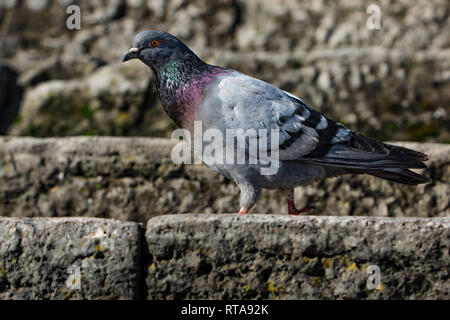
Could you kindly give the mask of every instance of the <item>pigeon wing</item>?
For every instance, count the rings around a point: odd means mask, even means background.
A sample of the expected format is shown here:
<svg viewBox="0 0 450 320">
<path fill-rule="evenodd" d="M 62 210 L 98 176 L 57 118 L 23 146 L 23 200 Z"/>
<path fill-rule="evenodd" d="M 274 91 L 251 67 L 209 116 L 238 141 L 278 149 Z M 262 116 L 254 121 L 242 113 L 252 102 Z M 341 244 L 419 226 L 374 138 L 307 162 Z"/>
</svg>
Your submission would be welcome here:
<svg viewBox="0 0 450 320">
<path fill-rule="evenodd" d="M 297 160 L 317 149 L 321 141 L 334 139 L 336 141 L 344 138 L 344 132 L 336 132 L 341 125 L 335 124 L 310 107 L 300 99 L 265 82 L 236 72 L 234 75 L 225 77 L 219 81 L 216 91 L 219 102 L 221 119 L 224 123 L 224 129 L 255 129 L 258 136 L 266 133 L 260 129 L 278 130 L 279 140 L 277 146 L 271 146 L 279 149 L 280 160 Z M 330 123 L 335 126 L 330 131 Z"/>
<path fill-rule="evenodd" d="M 323 165 L 341 167 L 353 169 L 400 168 L 424 168 L 425 166 L 421 161 L 426 160 L 426 155 L 412 150 L 387 144 L 365 137 L 350 130 L 345 126 L 327 118 L 297 97 L 273 86 L 265 82 L 237 72 L 232 75 L 228 75 L 220 80 L 216 89 L 222 120 L 226 129 L 255 129 L 259 138 L 261 129 L 279 129 L 279 139 L 278 144 L 280 160 L 299 160 Z"/>
</svg>

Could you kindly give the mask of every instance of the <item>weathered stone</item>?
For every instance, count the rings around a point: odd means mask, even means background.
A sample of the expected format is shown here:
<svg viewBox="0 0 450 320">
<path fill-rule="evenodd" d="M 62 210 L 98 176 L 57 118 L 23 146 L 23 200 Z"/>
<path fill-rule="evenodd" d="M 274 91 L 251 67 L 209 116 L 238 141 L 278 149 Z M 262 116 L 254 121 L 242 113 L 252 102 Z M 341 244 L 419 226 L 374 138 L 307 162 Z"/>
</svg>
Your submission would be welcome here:
<svg viewBox="0 0 450 320">
<path fill-rule="evenodd" d="M 144 222 L 152 217 L 160 214 L 193 212 L 226 213 L 236 212 L 238 208 L 239 188 L 232 182 L 203 165 L 174 165 L 170 156 L 174 142 L 165 139 L 90 137 L 41 139 L 2 137 L 0 141 L 0 211 L 2 215 L 23 217 L 44 216 L 82 216 L 107 217 L 115 219 Z M 424 174 L 431 177 L 432 183 L 415 186 L 406 186 L 364 175 L 356 176 L 349 175 L 320 181 L 310 186 L 297 188 L 295 198 L 298 206 L 316 206 L 314 214 L 329 215 L 423 216 L 427 217 L 450 216 L 450 172 L 449 168 L 450 145 L 436 144 L 402 143 L 400 144 L 426 153 L 430 156 L 429 167 Z M 287 211 L 286 199 L 278 192 L 265 190 L 252 212 L 263 213 L 278 213 Z"/>
<path fill-rule="evenodd" d="M 10 134 L 15 135 L 40 136 L 107 135 L 158 135 L 162 132 L 166 132 L 175 127 L 168 117 L 162 118 L 162 109 L 159 104 L 149 108 L 151 104 L 156 102 L 156 92 L 148 72 L 137 65 L 129 68 L 121 64 L 115 64 L 102 67 L 82 80 L 61 80 L 47 81 L 29 89 L 25 95 L 20 119 L 11 130 Z M 158 123 L 150 121 L 153 117 L 162 119 Z M 31 79 L 37 76 L 30 75 Z"/>
<path fill-rule="evenodd" d="M 151 219 L 148 223 L 146 234 L 150 256 L 147 269 L 147 281 L 148 299 L 450 299 L 449 269 L 450 218 L 400 218 L 283 216 L 261 215 L 199 215 L 189 214 L 163 216 Z M 380 272 L 379 284 L 372 276 L 378 267 Z"/>
<path fill-rule="evenodd" d="M 140 297 L 142 280 L 140 272 L 141 268 L 141 230 L 138 223 L 124 222 L 91 218 L 6 218 L 0 217 L 0 299 L 131 299 Z"/>
</svg>

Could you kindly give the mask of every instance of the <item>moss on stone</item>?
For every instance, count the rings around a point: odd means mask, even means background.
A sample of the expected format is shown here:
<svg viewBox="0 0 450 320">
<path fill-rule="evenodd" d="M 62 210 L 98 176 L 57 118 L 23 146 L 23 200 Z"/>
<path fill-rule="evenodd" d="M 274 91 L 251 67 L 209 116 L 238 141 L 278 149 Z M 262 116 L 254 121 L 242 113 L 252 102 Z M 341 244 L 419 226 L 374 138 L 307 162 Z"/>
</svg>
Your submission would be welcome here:
<svg viewBox="0 0 450 320">
<path fill-rule="evenodd" d="M 276 297 L 281 293 L 285 292 L 285 287 L 281 285 L 275 285 L 271 280 L 267 280 L 266 285 L 267 285 L 267 289 L 271 294 L 272 296 Z"/>
<path fill-rule="evenodd" d="M 323 277 L 315 276 L 311 276 L 308 278 L 311 283 L 314 287 L 318 288 L 322 285 L 323 279 Z"/>
</svg>

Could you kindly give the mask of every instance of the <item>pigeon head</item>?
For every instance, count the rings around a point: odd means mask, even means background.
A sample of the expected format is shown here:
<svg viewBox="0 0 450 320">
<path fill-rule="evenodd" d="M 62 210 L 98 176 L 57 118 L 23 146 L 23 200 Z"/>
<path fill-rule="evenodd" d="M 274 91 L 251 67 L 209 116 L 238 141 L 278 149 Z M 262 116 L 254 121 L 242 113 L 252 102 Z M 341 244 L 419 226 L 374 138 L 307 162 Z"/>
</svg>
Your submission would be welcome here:
<svg viewBox="0 0 450 320">
<path fill-rule="evenodd" d="M 204 88 L 219 75 L 224 72 L 224 68 L 206 64 L 181 41 L 171 34 L 162 31 L 151 30 L 141 32 L 134 37 L 133 46 L 123 58 L 123 62 L 133 59 L 139 59 L 151 68 L 155 77 L 155 82 L 163 107 L 171 118 L 180 126 L 186 124 L 198 105 L 202 98 Z"/>
<path fill-rule="evenodd" d="M 147 31 L 142 31 L 136 35 L 133 42 L 133 46 L 125 56 L 124 55 L 123 62 L 124 62 L 134 59 L 139 59 L 154 70 L 157 70 L 165 66 L 169 62 L 175 59 L 179 59 L 183 57 L 195 55 L 184 43 L 174 36 L 166 32 L 155 30 L 149 30 Z"/>
</svg>

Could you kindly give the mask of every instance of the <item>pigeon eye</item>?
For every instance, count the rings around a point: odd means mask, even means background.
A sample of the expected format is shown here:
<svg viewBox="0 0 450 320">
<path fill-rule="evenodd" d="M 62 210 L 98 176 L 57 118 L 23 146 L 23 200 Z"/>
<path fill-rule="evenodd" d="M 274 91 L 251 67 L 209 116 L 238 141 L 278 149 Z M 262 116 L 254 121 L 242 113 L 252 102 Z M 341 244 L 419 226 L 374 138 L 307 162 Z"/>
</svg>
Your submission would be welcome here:
<svg viewBox="0 0 450 320">
<path fill-rule="evenodd" d="M 151 46 L 154 47 L 158 47 L 159 45 L 159 41 L 157 40 L 152 40 L 151 42 Z"/>
</svg>

